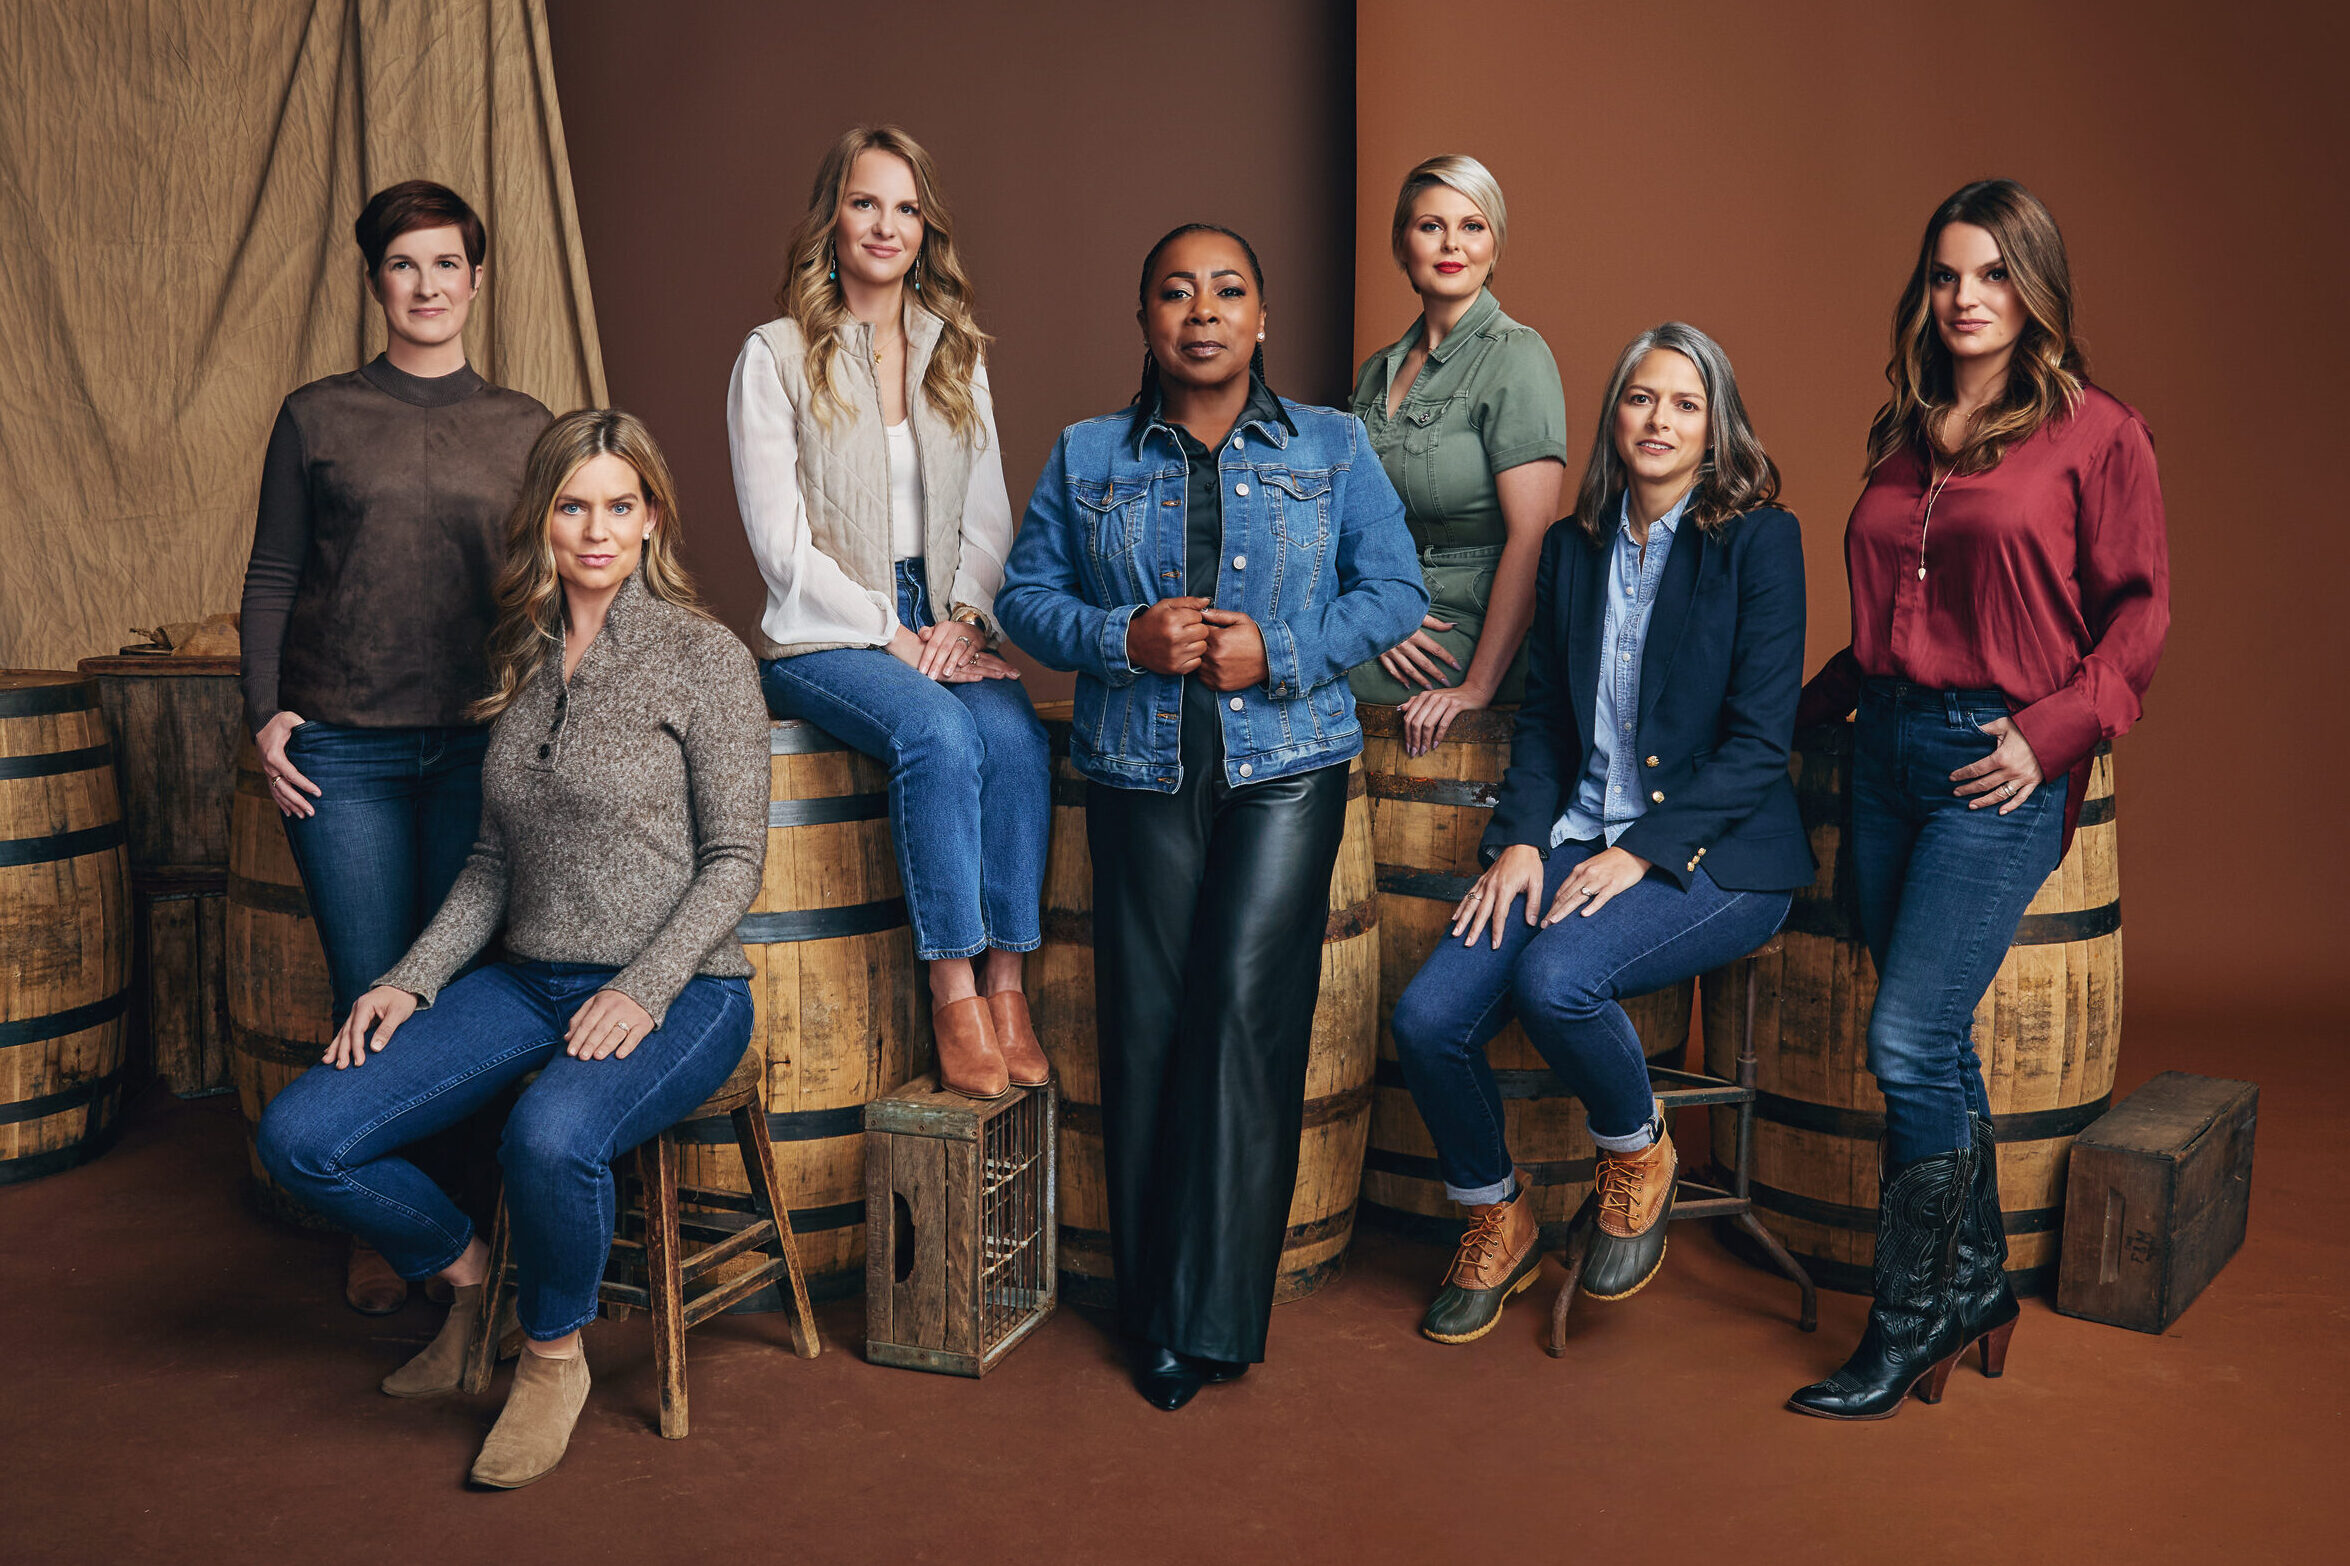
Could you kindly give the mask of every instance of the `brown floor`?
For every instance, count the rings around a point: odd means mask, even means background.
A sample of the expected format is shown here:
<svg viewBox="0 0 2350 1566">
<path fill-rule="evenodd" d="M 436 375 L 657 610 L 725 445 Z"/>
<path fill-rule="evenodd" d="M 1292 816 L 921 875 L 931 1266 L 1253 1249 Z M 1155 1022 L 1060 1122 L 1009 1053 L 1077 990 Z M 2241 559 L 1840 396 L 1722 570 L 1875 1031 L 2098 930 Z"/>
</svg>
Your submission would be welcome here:
<svg viewBox="0 0 2350 1566">
<path fill-rule="evenodd" d="M 2264 1093 L 2251 1235 L 2236 1261 L 2169 1334 L 2154 1338 L 2064 1318 L 2030 1301 L 2002 1382 L 1960 1369 L 1944 1403 L 1878 1425 L 1838 1426 L 1781 1412 L 1787 1390 L 1833 1367 L 1858 1333 L 1862 1302 L 1827 1293 L 1817 1336 L 1794 1331 L 1790 1287 L 1735 1261 L 1695 1224 L 1677 1230 L 1665 1271 L 1636 1302 L 1582 1308 L 1569 1359 L 1538 1349 L 1556 1266 L 1484 1342 L 1440 1349 L 1411 1330 L 1442 1256 L 1371 1233 L 1359 1238 L 1346 1276 L 1275 1318 L 1271 1365 L 1169 1417 L 1138 1401 L 1096 1322 L 1066 1310 L 983 1384 L 864 1365 L 855 1304 L 826 1306 L 821 1359 L 792 1358 L 775 1317 L 726 1318 L 689 1339 L 695 1432 L 676 1444 L 657 1437 L 644 1320 L 590 1329 L 597 1388 L 562 1470 L 526 1492 L 473 1494 L 462 1476 L 503 1392 L 420 1405 L 384 1399 L 372 1384 L 430 1332 L 431 1307 L 369 1322 L 339 1305 L 336 1247 L 250 1217 L 238 1193 L 242 1154 L 234 1100 L 145 1100 L 122 1143 L 91 1166 L 0 1194 L 0 1562 L 600 1561 L 652 1547 L 662 1560 L 1050 1562 L 1388 1561 L 2281 1561 L 2331 1558 L 2346 1464 L 2348 1225 L 2340 1149 L 2350 1098 L 2337 1035 L 2317 1029 L 2133 1024 L 2123 1089 L 2168 1066 L 2259 1080 Z"/>
</svg>

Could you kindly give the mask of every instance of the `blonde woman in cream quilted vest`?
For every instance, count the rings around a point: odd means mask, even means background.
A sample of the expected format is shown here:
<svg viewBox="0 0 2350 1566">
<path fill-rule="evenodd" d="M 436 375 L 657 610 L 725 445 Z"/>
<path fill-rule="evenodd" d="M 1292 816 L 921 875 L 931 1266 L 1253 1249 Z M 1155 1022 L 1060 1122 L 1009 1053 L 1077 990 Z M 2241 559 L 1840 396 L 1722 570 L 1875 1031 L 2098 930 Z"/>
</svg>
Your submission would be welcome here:
<svg viewBox="0 0 2350 1566">
<path fill-rule="evenodd" d="M 732 462 L 742 517 L 768 591 L 756 641 L 767 704 L 775 717 L 805 719 L 888 766 L 891 831 L 919 957 L 927 964 L 940 1074 L 946 1087 L 982 1099 L 1050 1080 L 1022 989 L 1022 954 L 1041 944 L 1040 899 L 1050 812 L 1047 741 L 1016 671 L 993 653 L 1001 634 L 993 611 L 1014 529 L 977 324 L 930 158 L 909 136 L 888 126 L 851 129 L 826 155 L 790 248 L 775 319 L 751 332 L 735 364 L 727 402 Z"/>
</svg>

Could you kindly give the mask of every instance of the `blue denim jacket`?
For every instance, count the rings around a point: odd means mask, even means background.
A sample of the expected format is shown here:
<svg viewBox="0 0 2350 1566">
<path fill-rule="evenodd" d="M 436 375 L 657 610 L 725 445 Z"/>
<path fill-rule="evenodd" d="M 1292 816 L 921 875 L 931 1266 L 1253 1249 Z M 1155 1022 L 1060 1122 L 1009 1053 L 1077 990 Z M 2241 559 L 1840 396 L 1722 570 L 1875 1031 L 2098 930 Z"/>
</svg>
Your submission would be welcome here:
<svg viewBox="0 0 2350 1566">
<path fill-rule="evenodd" d="M 1354 415 L 1282 400 L 1296 433 L 1276 421 L 1252 420 L 1234 429 L 1218 449 L 1225 524 L 1215 605 L 1245 612 L 1263 632 L 1268 682 L 1219 701 L 1227 784 L 1237 788 L 1351 759 L 1363 746 L 1346 673 L 1409 636 L 1429 604 L 1401 503 Z M 1156 674 L 1128 662 L 1125 636 L 1135 611 L 1184 589 L 1187 462 L 1168 426 L 1128 411 L 1083 421 L 1064 430 L 1036 484 L 995 605 L 1008 636 L 1047 667 L 1078 670 L 1071 753 L 1082 774 L 1108 785 L 1173 793 L 1180 785 L 1181 677 Z"/>
</svg>

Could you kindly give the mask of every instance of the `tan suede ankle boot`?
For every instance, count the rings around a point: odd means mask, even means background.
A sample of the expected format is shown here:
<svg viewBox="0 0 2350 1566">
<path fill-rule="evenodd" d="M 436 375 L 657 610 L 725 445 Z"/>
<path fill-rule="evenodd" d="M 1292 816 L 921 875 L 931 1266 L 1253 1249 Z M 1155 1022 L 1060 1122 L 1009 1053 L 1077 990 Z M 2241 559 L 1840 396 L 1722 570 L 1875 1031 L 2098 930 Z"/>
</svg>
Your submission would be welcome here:
<svg viewBox="0 0 2350 1566">
<path fill-rule="evenodd" d="M 484 1284 L 455 1287 L 451 1305 L 441 1328 L 425 1349 L 382 1381 L 381 1388 L 388 1395 L 405 1399 L 443 1395 L 459 1389 L 466 1347 L 482 1309 Z"/>
<path fill-rule="evenodd" d="M 526 1348 L 521 1353 L 506 1405 L 487 1438 L 471 1471 L 472 1482 L 493 1488 L 516 1489 L 545 1476 L 559 1465 L 591 1385 L 583 1347 L 567 1358 L 555 1359 Z"/>
</svg>

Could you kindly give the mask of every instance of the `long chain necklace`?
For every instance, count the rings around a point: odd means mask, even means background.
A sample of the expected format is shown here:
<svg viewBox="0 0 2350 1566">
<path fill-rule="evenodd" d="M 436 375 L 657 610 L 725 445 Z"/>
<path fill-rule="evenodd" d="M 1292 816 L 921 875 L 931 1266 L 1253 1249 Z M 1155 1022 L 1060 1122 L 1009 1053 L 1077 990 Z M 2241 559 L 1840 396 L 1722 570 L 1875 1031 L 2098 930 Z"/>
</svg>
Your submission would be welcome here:
<svg viewBox="0 0 2350 1566">
<path fill-rule="evenodd" d="M 1933 485 L 1928 495 L 1921 527 L 1919 562 L 1916 573 L 1918 579 L 1922 581 L 1927 577 L 1926 558 L 1928 532 L 1933 508 L 1942 490 L 1955 474 L 1955 460 L 1952 464 Z"/>
</svg>

